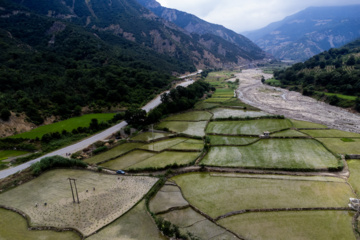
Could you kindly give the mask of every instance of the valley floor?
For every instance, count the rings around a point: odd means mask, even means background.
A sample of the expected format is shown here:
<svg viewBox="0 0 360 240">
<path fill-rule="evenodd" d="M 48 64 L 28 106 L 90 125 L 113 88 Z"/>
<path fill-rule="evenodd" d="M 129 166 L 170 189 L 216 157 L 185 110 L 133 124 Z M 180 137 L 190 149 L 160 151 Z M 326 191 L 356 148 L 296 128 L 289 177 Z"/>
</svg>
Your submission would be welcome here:
<svg viewBox="0 0 360 240">
<path fill-rule="evenodd" d="M 240 86 L 237 91 L 238 97 L 241 101 L 258 108 L 269 113 L 279 115 L 283 115 L 288 118 L 313 122 L 323 124 L 331 128 L 360 133 L 360 115 L 349 112 L 347 110 L 321 102 L 309 97 L 304 96 L 297 92 L 291 91 L 262 84 L 260 80 L 262 74 L 266 78 L 271 78 L 272 76 L 268 74 L 263 74 L 261 70 L 255 69 L 249 69 L 235 75 L 240 79 Z"/>
</svg>

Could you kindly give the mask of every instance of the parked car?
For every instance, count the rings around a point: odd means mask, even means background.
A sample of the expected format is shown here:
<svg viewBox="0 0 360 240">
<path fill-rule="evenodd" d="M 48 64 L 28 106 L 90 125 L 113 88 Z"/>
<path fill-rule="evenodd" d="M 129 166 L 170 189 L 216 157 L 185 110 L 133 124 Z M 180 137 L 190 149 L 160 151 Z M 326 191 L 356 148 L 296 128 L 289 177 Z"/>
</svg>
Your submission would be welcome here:
<svg viewBox="0 0 360 240">
<path fill-rule="evenodd" d="M 117 170 L 116 173 L 118 174 L 120 174 L 124 175 L 126 173 L 122 170 Z"/>
</svg>

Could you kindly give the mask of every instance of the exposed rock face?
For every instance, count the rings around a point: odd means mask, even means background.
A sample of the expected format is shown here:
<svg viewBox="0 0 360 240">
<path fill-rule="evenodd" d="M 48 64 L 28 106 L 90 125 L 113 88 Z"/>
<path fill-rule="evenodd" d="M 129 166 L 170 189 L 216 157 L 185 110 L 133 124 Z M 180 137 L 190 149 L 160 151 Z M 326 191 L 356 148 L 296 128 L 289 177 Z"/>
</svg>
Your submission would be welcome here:
<svg viewBox="0 0 360 240">
<path fill-rule="evenodd" d="M 360 37 L 360 9 L 360 5 L 355 6 L 335 7 L 311 7 L 296 14 L 288 17 L 281 21 L 273 23 L 262 29 L 245 33 L 243 33 L 261 47 L 262 49 L 280 59 L 304 60 L 331 48 L 336 48 Z"/>
</svg>

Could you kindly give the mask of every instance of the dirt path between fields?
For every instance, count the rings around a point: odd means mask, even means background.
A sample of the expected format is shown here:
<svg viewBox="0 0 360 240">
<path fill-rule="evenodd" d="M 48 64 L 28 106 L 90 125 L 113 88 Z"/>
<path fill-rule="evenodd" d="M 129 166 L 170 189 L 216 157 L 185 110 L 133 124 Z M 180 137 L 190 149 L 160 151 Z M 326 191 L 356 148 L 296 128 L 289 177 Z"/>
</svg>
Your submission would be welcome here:
<svg viewBox="0 0 360 240">
<path fill-rule="evenodd" d="M 240 79 L 240 85 L 237 91 L 238 98 L 244 102 L 271 114 L 282 115 L 288 118 L 299 120 L 308 121 L 323 124 L 331 128 L 353 132 L 360 133 L 360 114 L 355 114 L 344 109 L 321 102 L 309 97 L 304 96 L 297 92 L 289 91 L 285 89 L 277 88 L 262 84 L 260 79 L 262 74 L 267 79 L 273 76 L 270 74 L 264 74 L 260 69 L 249 69 L 235 75 Z"/>
</svg>

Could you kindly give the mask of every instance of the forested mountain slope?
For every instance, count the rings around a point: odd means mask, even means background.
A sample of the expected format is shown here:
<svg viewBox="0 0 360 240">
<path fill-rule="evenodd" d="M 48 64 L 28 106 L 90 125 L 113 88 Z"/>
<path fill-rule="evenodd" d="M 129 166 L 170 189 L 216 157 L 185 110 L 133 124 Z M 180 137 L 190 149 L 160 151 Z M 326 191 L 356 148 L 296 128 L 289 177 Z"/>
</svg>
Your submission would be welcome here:
<svg viewBox="0 0 360 240">
<path fill-rule="evenodd" d="M 360 111 L 360 100 L 358 96 L 360 95 L 360 39 L 343 46 L 345 47 L 337 49 L 332 49 L 316 55 L 303 63 L 298 63 L 285 70 L 277 71 L 274 74 L 276 79 L 280 80 L 282 87 L 289 87 L 293 90 L 302 91 L 303 94 L 325 100 L 331 104 L 346 107 L 355 107 L 356 111 Z"/>
</svg>

